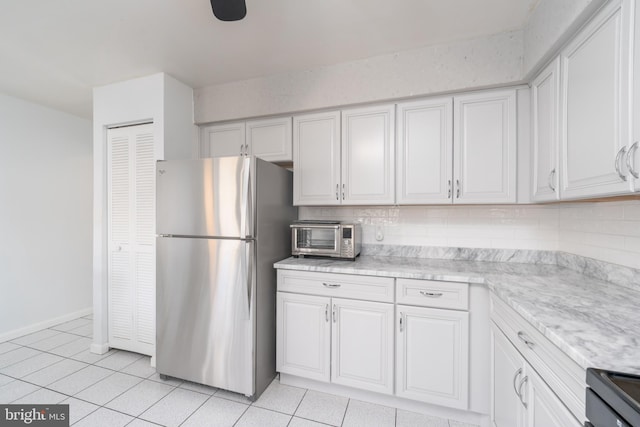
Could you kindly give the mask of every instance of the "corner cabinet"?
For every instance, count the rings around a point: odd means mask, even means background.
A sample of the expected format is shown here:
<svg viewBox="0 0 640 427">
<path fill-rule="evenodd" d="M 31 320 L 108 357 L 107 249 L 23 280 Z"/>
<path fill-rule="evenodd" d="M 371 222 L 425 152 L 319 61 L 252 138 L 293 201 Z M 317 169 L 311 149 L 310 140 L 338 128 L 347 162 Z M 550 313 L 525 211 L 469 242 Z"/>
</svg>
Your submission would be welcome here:
<svg viewBox="0 0 640 427">
<path fill-rule="evenodd" d="M 532 182 L 533 186 L 532 190 L 533 200 L 539 202 L 560 200 L 559 181 L 559 124 L 560 94 L 560 61 L 557 57 L 553 62 L 544 69 L 533 81 L 531 85 L 531 98 L 532 106 L 531 110 L 532 146 L 532 163 L 531 168 L 533 176 Z"/>
<path fill-rule="evenodd" d="M 292 158 L 292 117 L 280 117 L 276 118 L 205 126 L 200 129 L 200 157 L 207 157 L 244 156 L 253 155 L 266 161 L 275 162 L 290 162 Z"/>
<path fill-rule="evenodd" d="M 293 122 L 294 190 L 294 205 L 381 205 L 395 203 L 394 180 L 395 176 L 394 161 L 394 146 L 395 105 L 390 105 L 377 106 L 296 116 Z"/>
<path fill-rule="evenodd" d="M 629 99 L 630 20 L 631 0 L 615 0 L 608 3 L 577 35 L 561 53 L 562 93 L 562 168 L 561 193 L 563 199 L 572 199 L 623 194 L 629 191 L 628 173 L 625 161 L 628 141 Z"/>
<path fill-rule="evenodd" d="M 496 427 L 580 427 L 585 417 L 584 390 L 585 371 L 572 361 L 541 334 L 504 303 L 492 297 L 491 360 L 492 381 L 491 390 L 492 404 L 491 415 L 492 425 Z"/>
<path fill-rule="evenodd" d="M 487 203 L 516 203 L 517 136 L 516 131 L 516 89 L 482 92 L 454 97 L 454 134 L 453 138 L 454 166 L 453 187 L 454 203 L 482 204 Z"/>
</svg>

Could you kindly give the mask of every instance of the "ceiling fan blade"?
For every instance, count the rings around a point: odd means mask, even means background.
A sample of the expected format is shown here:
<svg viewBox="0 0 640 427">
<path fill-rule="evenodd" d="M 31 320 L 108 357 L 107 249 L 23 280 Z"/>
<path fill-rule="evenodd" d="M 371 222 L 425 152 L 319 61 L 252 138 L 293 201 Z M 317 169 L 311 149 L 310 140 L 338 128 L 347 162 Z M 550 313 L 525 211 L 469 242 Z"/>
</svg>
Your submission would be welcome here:
<svg viewBox="0 0 640 427">
<path fill-rule="evenodd" d="M 213 12 L 216 18 L 222 21 L 237 21 L 243 19 L 246 15 L 246 7 L 245 0 L 210 0 Z"/>
</svg>

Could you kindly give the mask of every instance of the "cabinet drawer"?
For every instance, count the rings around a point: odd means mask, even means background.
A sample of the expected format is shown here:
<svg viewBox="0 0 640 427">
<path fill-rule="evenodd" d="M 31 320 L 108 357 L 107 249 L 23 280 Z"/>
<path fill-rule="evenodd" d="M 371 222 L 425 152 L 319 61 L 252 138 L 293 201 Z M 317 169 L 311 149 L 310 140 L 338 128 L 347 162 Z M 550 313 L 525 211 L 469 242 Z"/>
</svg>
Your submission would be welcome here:
<svg viewBox="0 0 640 427">
<path fill-rule="evenodd" d="M 414 305 L 428 307 L 442 308 L 464 310 L 468 310 L 469 304 L 469 286 L 467 283 L 436 281 L 428 280 L 405 279 L 398 278 L 396 286 L 396 300 L 398 304 Z"/>
<path fill-rule="evenodd" d="M 393 302 L 394 278 L 356 275 L 312 272 L 289 270 L 278 270 L 278 280 L 277 287 L 278 291 L 301 293 L 306 294 L 386 302 Z"/>
<path fill-rule="evenodd" d="M 491 319 L 495 324 L 506 336 L 578 420 L 584 421 L 585 415 L 585 393 L 586 385 L 585 381 L 586 373 L 584 369 L 571 359 L 532 325 L 500 299 L 491 295 Z"/>
</svg>

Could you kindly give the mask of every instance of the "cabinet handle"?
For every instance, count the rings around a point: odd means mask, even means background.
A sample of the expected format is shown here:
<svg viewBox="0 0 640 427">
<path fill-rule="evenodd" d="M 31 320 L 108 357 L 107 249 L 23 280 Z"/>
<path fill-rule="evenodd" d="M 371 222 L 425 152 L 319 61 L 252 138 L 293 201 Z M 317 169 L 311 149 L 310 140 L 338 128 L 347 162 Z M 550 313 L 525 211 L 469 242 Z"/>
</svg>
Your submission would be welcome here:
<svg viewBox="0 0 640 427">
<path fill-rule="evenodd" d="M 633 144 L 629 149 L 627 153 L 626 160 L 627 167 L 632 176 L 636 178 L 640 178 L 640 173 L 634 169 L 634 158 L 635 152 L 638 148 L 638 146 L 639 142 L 637 141 L 633 143 Z"/>
<path fill-rule="evenodd" d="M 460 198 L 460 183 L 458 179 L 456 179 L 456 198 Z"/>
<path fill-rule="evenodd" d="M 521 399 L 521 398 L 516 385 L 516 381 L 518 377 L 522 374 L 522 368 L 519 368 L 516 372 L 514 376 L 512 381 L 513 385 L 514 392 L 515 392 L 519 399 L 520 401 Z"/>
<path fill-rule="evenodd" d="M 337 316 L 336 311 L 336 306 L 334 303 L 333 306 L 332 315 L 333 323 L 336 323 Z"/>
<path fill-rule="evenodd" d="M 430 297 L 435 298 L 443 296 L 443 293 L 439 292 L 434 292 L 420 291 L 419 293 L 426 297 Z"/>
<path fill-rule="evenodd" d="M 326 322 L 329 322 L 329 304 L 326 304 L 325 309 L 325 318 Z"/>
<path fill-rule="evenodd" d="M 532 347 L 536 344 L 534 342 L 530 341 L 526 335 L 523 331 L 519 331 L 517 334 L 518 338 L 526 345 L 530 348 L 534 348 Z"/>
<path fill-rule="evenodd" d="M 518 386 L 517 393 L 521 402 L 526 409 L 528 406 L 524 399 L 522 395 L 522 387 L 528 380 L 528 376 L 526 376 L 519 382 Z"/>
<path fill-rule="evenodd" d="M 452 194 L 452 181 L 450 180 L 448 180 L 448 195 L 447 197 L 448 199 L 451 198 Z"/>
<path fill-rule="evenodd" d="M 337 288 L 341 286 L 341 284 L 327 283 L 323 282 L 322 285 L 328 288 Z"/>
<path fill-rule="evenodd" d="M 240 149 L 240 155 L 242 156 L 244 155 L 244 151 L 243 150 L 244 144 L 241 144 Z"/>
<path fill-rule="evenodd" d="M 554 185 L 556 169 L 555 168 L 551 170 L 551 171 L 548 178 L 548 185 L 550 189 L 554 192 L 556 191 L 556 189 Z"/>
<path fill-rule="evenodd" d="M 615 169 L 620 178 L 624 181 L 626 181 L 627 177 L 621 173 L 620 166 L 620 159 L 622 155 L 626 152 L 626 147 L 623 146 L 618 152 L 615 159 Z"/>
<path fill-rule="evenodd" d="M 400 313 L 399 326 L 399 331 L 402 332 L 403 332 L 403 319 L 404 315 L 401 311 Z"/>
<path fill-rule="evenodd" d="M 336 200 L 339 200 L 339 184 L 336 184 Z"/>
<path fill-rule="evenodd" d="M 345 198 L 345 185 L 343 182 L 342 187 L 342 200 L 346 199 Z"/>
</svg>

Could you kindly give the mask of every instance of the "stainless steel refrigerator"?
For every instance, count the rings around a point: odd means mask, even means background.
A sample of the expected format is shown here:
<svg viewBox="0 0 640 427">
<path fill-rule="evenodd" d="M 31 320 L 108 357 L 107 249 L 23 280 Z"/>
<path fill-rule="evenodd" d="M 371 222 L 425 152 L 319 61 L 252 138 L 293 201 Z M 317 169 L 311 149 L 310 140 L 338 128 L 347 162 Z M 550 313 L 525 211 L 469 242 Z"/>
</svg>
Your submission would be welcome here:
<svg viewBox="0 0 640 427">
<path fill-rule="evenodd" d="M 297 216 L 297 210 L 292 205 L 292 172 L 275 165 L 252 157 L 225 157 L 211 159 L 159 161 L 157 165 L 157 368 L 158 373 L 240 393 L 256 399 L 275 376 L 275 338 L 276 276 L 273 263 L 290 255 L 290 236 L 289 225 Z"/>
</svg>

